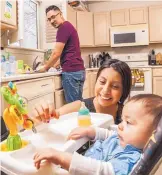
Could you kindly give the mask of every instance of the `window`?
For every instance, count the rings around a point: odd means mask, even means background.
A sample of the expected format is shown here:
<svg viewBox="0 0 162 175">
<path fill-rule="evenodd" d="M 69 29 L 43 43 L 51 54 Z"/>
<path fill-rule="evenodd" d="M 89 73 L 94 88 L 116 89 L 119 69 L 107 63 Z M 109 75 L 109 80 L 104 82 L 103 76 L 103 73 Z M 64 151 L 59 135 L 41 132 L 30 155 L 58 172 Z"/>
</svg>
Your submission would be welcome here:
<svg viewBox="0 0 162 175">
<path fill-rule="evenodd" d="M 39 30 L 38 17 L 39 3 L 34 0 L 18 0 L 18 32 L 12 33 L 13 37 L 12 35 L 11 43 L 10 45 L 14 46 L 18 46 L 24 48 L 38 49 L 39 47 Z"/>
<path fill-rule="evenodd" d="M 31 0 L 24 0 L 24 32 L 23 47 L 28 48 L 33 48 L 37 49 L 38 47 L 38 17 L 37 13 L 38 5 L 35 1 Z"/>
</svg>

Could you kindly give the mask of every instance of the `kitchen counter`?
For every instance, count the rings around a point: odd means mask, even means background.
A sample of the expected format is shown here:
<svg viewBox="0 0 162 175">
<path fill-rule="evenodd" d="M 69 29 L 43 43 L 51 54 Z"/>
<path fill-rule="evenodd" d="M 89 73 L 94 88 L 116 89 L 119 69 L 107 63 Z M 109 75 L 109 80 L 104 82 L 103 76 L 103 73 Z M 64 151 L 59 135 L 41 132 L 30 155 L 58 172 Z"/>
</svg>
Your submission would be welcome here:
<svg viewBox="0 0 162 175">
<path fill-rule="evenodd" d="M 142 66 L 130 66 L 130 68 L 162 68 L 162 65 L 148 65 L 144 66 L 140 65 Z M 86 71 L 90 71 L 97 70 L 100 68 L 86 68 Z"/>
<path fill-rule="evenodd" d="M 5 77 L 1 77 L 1 82 L 17 81 L 22 80 L 32 79 L 36 78 L 40 78 L 50 76 L 60 75 L 61 73 L 61 71 L 56 71 L 58 72 L 52 72 L 40 73 L 26 74 L 20 74 L 12 76 Z"/>
</svg>

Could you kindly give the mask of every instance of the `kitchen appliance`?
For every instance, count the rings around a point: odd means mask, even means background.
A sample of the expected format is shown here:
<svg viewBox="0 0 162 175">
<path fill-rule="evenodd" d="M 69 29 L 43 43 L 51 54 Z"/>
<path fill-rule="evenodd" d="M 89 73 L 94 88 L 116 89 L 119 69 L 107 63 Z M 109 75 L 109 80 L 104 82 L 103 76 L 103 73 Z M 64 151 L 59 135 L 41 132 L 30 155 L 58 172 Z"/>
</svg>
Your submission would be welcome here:
<svg viewBox="0 0 162 175">
<path fill-rule="evenodd" d="M 113 27 L 110 29 L 110 33 L 111 47 L 116 47 L 131 46 L 148 45 L 149 45 L 149 39 L 148 28 L 148 24 L 143 24 L 139 25 L 133 25 L 117 27 Z"/>
<path fill-rule="evenodd" d="M 124 55 L 126 54 L 117 55 L 113 55 L 112 58 L 114 59 L 118 59 L 127 63 L 131 69 L 132 72 L 136 72 L 135 75 L 137 77 L 133 77 L 134 75 L 133 73 L 132 78 L 132 83 L 134 80 L 134 78 L 136 78 L 136 82 L 132 85 L 130 96 L 133 96 L 139 94 L 152 93 L 152 69 L 149 67 L 148 62 L 148 54 L 146 53 L 142 53 L 144 54 L 130 54 Z M 138 79 L 138 76 L 140 76 L 140 74 L 143 76 L 139 78 L 142 78 L 143 79 L 141 83 Z"/>
</svg>

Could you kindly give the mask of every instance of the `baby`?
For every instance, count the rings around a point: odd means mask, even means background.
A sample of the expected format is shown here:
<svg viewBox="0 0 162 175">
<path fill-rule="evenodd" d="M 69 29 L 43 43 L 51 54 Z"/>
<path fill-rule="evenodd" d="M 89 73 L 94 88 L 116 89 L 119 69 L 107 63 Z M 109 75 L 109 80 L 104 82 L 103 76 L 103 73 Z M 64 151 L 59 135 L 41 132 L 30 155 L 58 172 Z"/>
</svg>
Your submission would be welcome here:
<svg viewBox="0 0 162 175">
<path fill-rule="evenodd" d="M 96 140 L 95 144 L 85 153 L 85 156 L 80 155 L 77 153 L 72 154 L 65 152 L 58 151 L 52 148 L 48 148 L 41 151 L 35 154 L 34 159 L 34 163 L 37 169 L 39 169 L 42 160 L 46 160 L 58 165 L 69 171 L 70 174 L 81 175 L 115 175 L 125 175 L 130 173 L 133 167 L 137 162 L 140 158 L 143 149 L 148 141 L 154 130 L 155 130 L 162 115 L 162 97 L 156 95 L 150 94 L 142 94 L 133 97 L 127 102 L 123 109 L 122 116 L 122 122 L 118 126 L 117 132 L 106 130 L 108 129 L 96 128 L 92 127 L 82 128 L 80 127 L 73 130 L 69 135 L 69 139 L 78 139 L 83 137 L 87 137 L 92 140 Z"/>
</svg>

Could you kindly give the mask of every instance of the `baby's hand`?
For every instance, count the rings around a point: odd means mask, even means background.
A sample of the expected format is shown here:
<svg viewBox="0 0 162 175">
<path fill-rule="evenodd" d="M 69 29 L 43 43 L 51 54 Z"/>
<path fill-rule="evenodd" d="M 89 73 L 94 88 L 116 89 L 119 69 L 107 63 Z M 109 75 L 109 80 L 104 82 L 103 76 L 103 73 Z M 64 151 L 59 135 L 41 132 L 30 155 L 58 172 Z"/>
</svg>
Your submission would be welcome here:
<svg viewBox="0 0 162 175">
<path fill-rule="evenodd" d="M 57 161 L 56 160 L 58 156 L 59 158 L 59 154 L 58 151 L 52 148 L 45 148 L 47 149 L 43 149 L 39 151 L 35 154 L 33 158 L 34 160 L 35 167 L 38 169 L 40 168 L 40 165 L 43 160 L 48 161 L 52 163 L 55 163 L 55 165 Z"/>
<path fill-rule="evenodd" d="M 70 133 L 68 137 L 68 140 L 73 139 L 71 140 L 75 140 L 85 137 L 87 137 L 93 140 L 95 138 L 96 132 L 95 134 L 95 129 L 91 127 L 78 127 L 74 129 L 73 129 Z"/>
</svg>

